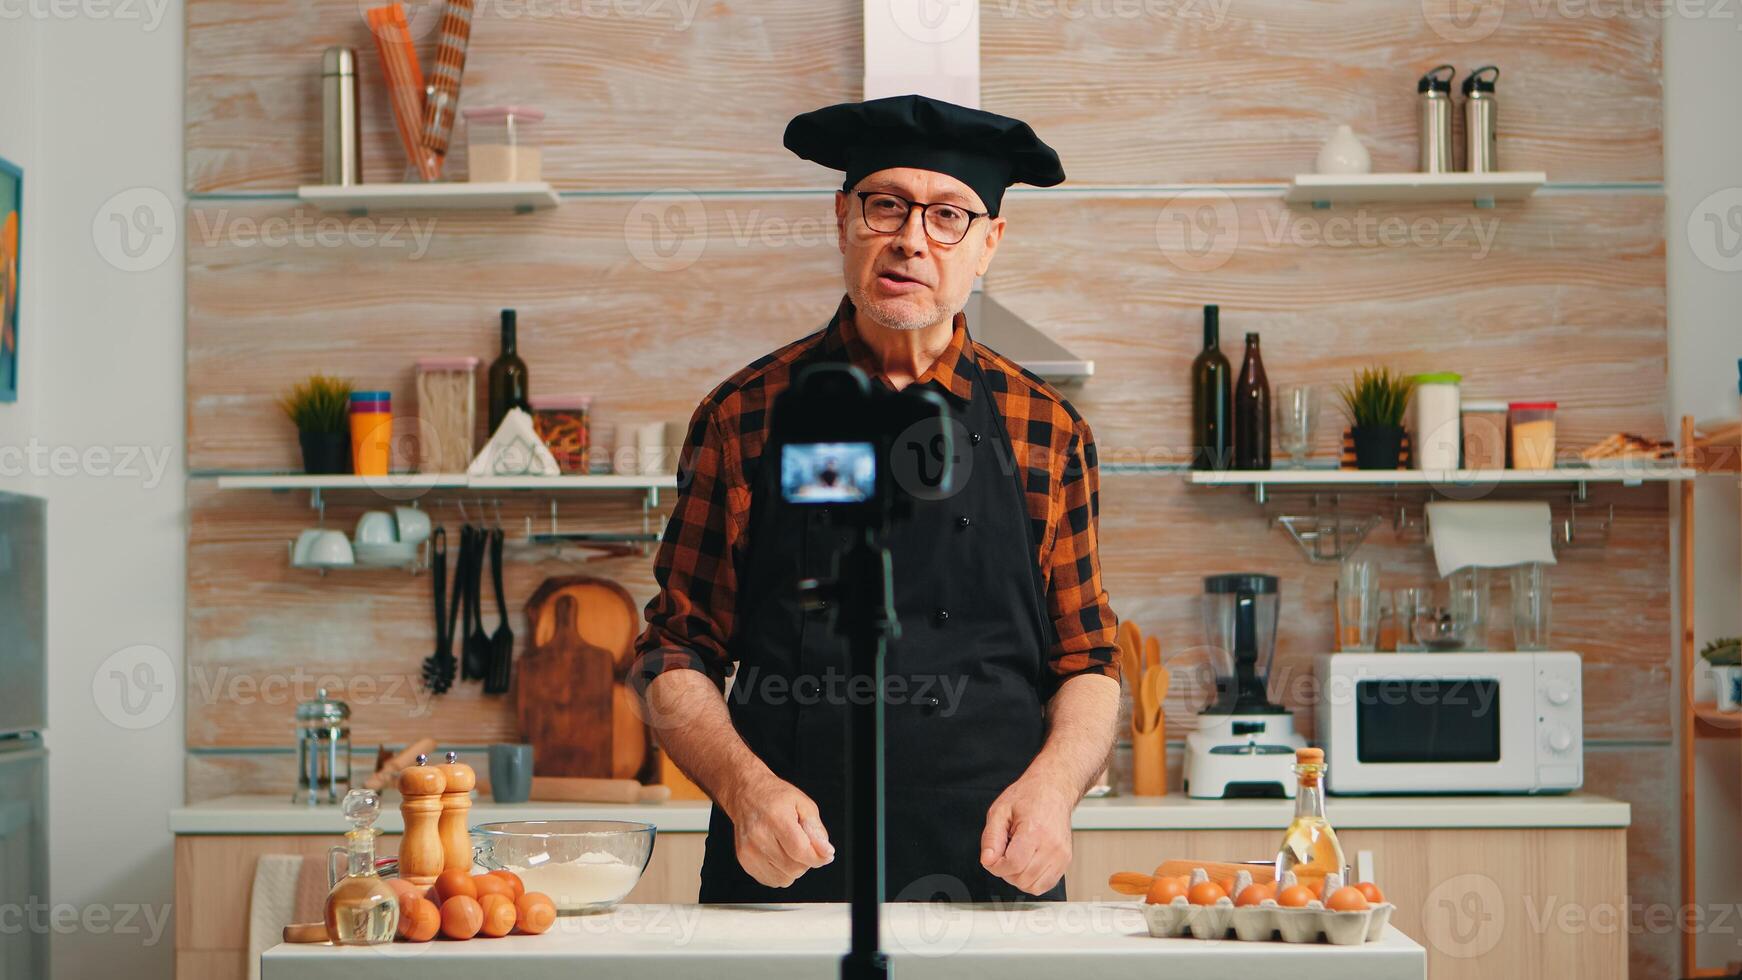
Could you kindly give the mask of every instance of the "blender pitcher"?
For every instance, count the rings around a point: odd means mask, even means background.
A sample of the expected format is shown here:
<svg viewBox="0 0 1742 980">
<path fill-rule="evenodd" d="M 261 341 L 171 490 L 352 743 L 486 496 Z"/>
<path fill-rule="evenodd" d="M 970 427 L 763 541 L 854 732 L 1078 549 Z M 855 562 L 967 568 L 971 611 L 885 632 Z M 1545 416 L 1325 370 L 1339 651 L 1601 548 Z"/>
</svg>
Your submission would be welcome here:
<svg viewBox="0 0 1742 980">
<path fill-rule="evenodd" d="M 1267 684 L 1274 656 L 1279 602 L 1278 580 L 1275 576 L 1247 573 L 1209 576 L 1205 578 L 1202 611 L 1206 643 L 1221 655 L 1215 657 L 1217 677 L 1217 701 L 1203 712 L 1209 714 L 1269 713 L 1278 710 L 1268 699 Z"/>
</svg>

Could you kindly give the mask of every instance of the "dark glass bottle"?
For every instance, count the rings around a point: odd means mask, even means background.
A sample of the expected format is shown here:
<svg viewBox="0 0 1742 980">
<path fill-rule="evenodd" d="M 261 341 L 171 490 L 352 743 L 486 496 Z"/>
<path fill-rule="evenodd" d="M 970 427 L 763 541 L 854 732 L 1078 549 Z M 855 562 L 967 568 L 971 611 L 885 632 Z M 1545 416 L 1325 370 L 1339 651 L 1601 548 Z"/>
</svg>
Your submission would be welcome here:
<svg viewBox="0 0 1742 980">
<path fill-rule="evenodd" d="M 1204 347 L 1192 363 L 1192 468 L 1202 470 L 1226 470 L 1232 465 L 1232 375 L 1230 363 L 1219 349 L 1219 307 L 1207 304 L 1204 308 Z"/>
<path fill-rule="evenodd" d="M 528 397 L 528 368 L 517 354 L 517 333 L 516 310 L 504 308 L 501 312 L 501 354 L 490 366 L 488 374 L 488 432 L 493 436 L 509 409 L 518 408 L 530 412 Z"/>
<path fill-rule="evenodd" d="M 1270 407 L 1270 391 L 1260 352 L 1258 333 L 1247 333 L 1243 366 L 1234 391 L 1234 467 L 1243 470 L 1267 470 L 1271 468 Z"/>
</svg>

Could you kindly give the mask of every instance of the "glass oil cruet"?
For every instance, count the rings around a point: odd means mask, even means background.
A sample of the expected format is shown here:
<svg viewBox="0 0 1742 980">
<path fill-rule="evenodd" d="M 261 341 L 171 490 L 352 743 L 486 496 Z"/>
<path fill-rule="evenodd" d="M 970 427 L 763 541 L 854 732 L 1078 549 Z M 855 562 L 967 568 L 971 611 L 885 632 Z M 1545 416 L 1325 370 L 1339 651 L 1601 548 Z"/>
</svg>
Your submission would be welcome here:
<svg viewBox="0 0 1742 980">
<path fill-rule="evenodd" d="M 347 793 L 342 802 L 342 814 L 353 827 L 346 834 L 347 844 L 329 849 L 329 880 L 331 888 L 325 904 L 325 924 L 329 940 L 338 945 L 370 945 L 390 943 L 395 936 L 399 915 L 399 905 L 395 891 L 375 871 L 375 838 L 383 832 L 373 826 L 380 814 L 380 801 L 376 791 L 356 788 Z"/>
<path fill-rule="evenodd" d="M 1323 750 L 1318 748 L 1299 748 L 1293 769 L 1298 778 L 1295 815 L 1286 832 L 1275 865 L 1276 880 L 1281 881 L 1284 873 L 1292 871 L 1300 884 L 1310 887 L 1321 882 L 1328 873 L 1345 874 L 1344 853 L 1326 815 L 1323 779 L 1326 769 Z"/>
</svg>

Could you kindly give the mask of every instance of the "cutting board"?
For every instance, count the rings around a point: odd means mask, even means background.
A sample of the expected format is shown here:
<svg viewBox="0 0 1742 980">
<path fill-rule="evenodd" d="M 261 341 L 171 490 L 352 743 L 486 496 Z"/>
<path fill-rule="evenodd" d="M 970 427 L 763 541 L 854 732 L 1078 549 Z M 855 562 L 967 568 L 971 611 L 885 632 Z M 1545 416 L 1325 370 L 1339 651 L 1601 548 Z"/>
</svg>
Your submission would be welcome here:
<svg viewBox="0 0 1742 980">
<path fill-rule="evenodd" d="M 630 594 L 614 581 L 587 576 L 570 576 L 546 580 L 527 602 L 526 616 L 530 638 L 515 673 L 518 718 L 524 736 L 534 747 L 534 770 L 540 776 L 636 779 L 650 775 L 644 771 L 651 756 L 651 735 L 636 709 L 634 695 L 624 683 L 632 657 L 639 616 Z"/>
</svg>

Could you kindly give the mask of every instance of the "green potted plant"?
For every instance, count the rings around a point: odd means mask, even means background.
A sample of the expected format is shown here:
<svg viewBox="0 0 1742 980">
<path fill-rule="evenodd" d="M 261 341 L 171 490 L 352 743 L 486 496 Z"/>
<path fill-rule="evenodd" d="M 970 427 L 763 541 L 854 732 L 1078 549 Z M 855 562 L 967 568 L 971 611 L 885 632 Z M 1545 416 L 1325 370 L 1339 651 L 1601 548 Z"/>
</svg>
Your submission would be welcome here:
<svg viewBox="0 0 1742 980">
<path fill-rule="evenodd" d="M 1742 637 L 1728 637 L 1712 641 L 1703 648 L 1700 655 L 1712 669 L 1717 689 L 1717 705 L 1720 711 L 1742 711 Z"/>
<path fill-rule="evenodd" d="M 1357 467 L 1364 470 L 1398 469 L 1404 431 L 1402 423 L 1413 384 L 1410 378 L 1384 367 L 1369 367 L 1357 372 L 1351 384 L 1337 386 L 1345 413 L 1351 424 Z"/>
<path fill-rule="evenodd" d="M 351 472 L 351 445 L 348 416 L 353 385 L 347 380 L 321 375 L 314 375 L 293 387 L 278 400 L 281 408 L 298 430 L 305 472 L 312 475 L 347 474 Z"/>
</svg>

